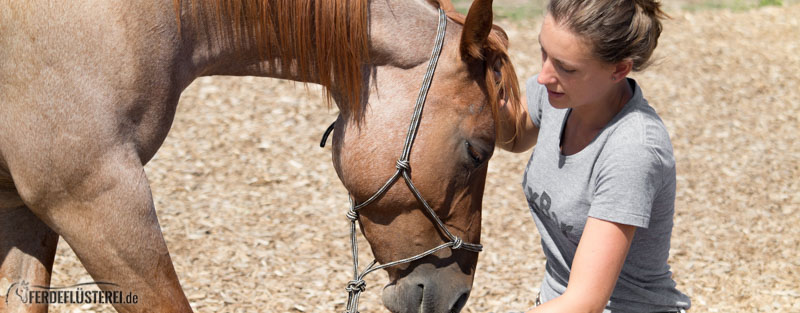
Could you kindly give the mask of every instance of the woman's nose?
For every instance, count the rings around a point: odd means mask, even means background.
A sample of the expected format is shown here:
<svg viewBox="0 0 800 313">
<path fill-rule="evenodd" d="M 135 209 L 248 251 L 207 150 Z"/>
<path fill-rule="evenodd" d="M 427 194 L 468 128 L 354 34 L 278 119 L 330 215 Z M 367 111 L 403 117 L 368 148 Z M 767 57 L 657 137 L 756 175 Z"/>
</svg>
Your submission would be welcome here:
<svg viewBox="0 0 800 313">
<path fill-rule="evenodd" d="M 552 64 L 549 59 L 545 59 L 542 66 L 542 70 L 539 74 L 537 78 L 538 83 L 543 85 L 552 84 L 556 82 L 554 70 Z"/>
</svg>

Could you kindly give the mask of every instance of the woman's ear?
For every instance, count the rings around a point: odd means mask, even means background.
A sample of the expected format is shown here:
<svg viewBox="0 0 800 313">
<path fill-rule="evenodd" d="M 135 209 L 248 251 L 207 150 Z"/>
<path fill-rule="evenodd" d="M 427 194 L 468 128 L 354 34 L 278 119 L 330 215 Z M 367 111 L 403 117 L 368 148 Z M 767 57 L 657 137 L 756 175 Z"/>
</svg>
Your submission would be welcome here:
<svg viewBox="0 0 800 313">
<path fill-rule="evenodd" d="M 626 77 L 631 72 L 633 65 L 633 61 L 630 59 L 624 59 L 614 65 L 614 71 L 612 75 L 612 81 L 617 82 Z"/>
</svg>

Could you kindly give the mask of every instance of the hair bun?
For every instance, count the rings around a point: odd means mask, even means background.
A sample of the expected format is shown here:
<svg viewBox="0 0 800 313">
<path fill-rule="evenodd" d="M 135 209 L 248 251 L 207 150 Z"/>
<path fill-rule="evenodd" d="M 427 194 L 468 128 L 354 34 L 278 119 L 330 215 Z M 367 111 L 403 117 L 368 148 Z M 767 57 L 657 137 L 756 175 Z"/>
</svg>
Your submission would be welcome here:
<svg viewBox="0 0 800 313">
<path fill-rule="evenodd" d="M 649 66 L 649 60 L 657 44 L 662 28 L 661 19 L 669 17 L 661 10 L 661 2 L 657 0 L 549 0 L 547 12 L 554 20 L 567 26 L 572 32 L 589 40 L 592 50 L 600 60 L 609 63 L 614 63 L 629 59 L 633 61 L 633 71 L 639 71 Z"/>
<path fill-rule="evenodd" d="M 654 0 L 632 0 L 638 11 L 640 10 L 643 13 L 651 17 L 662 18 L 667 15 L 661 10 L 661 5 L 660 1 Z"/>
</svg>

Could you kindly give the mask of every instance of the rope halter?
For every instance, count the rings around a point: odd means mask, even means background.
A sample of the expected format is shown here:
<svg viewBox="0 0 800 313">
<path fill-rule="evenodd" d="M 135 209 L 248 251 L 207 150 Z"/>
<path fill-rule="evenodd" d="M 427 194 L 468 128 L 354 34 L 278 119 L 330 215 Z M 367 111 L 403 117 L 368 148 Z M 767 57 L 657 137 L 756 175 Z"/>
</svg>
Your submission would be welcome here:
<svg viewBox="0 0 800 313">
<path fill-rule="evenodd" d="M 347 285 L 348 299 L 346 313 L 358 313 L 358 302 L 360 295 L 366 288 L 366 284 L 363 278 L 368 274 L 374 271 L 418 260 L 446 248 L 454 250 L 461 249 L 478 253 L 482 251 L 482 245 L 464 242 L 461 238 L 453 235 L 437 215 L 413 184 L 409 174 L 411 169 L 409 161 L 409 155 L 419 127 L 421 114 L 437 63 L 443 47 L 447 20 L 445 12 L 440 7 L 439 11 L 439 20 L 435 44 L 419 94 L 417 99 L 401 157 L 396 162 L 396 171 L 376 193 L 361 204 L 356 205 L 354 201 L 350 195 L 350 208 L 346 215 L 351 223 L 351 243 L 353 259 L 353 279 Z M 365 270 L 359 273 L 356 231 L 356 223 L 359 219 L 358 211 L 368 205 L 386 192 L 401 176 L 407 185 L 438 227 L 447 237 L 450 241 L 415 256 L 383 264 L 376 266 L 378 260 L 373 260 Z"/>
</svg>

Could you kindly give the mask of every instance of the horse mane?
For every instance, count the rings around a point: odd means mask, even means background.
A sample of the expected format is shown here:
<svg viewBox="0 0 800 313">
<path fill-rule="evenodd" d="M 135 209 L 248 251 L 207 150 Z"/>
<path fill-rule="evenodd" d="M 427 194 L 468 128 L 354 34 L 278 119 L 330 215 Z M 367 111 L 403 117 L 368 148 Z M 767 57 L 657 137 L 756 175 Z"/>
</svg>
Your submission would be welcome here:
<svg viewBox="0 0 800 313">
<path fill-rule="evenodd" d="M 274 58 L 282 54 L 295 56 L 293 62 L 281 62 L 272 64 L 280 67 L 283 73 L 291 72 L 293 65 L 304 81 L 314 78 L 325 88 L 325 94 L 329 104 L 331 99 L 330 91 L 333 86 L 342 91 L 341 102 L 358 122 L 363 114 L 361 103 L 365 85 L 362 67 L 369 62 L 368 29 L 368 0 L 188 0 L 195 2 L 203 2 L 213 7 L 219 26 L 223 18 L 228 18 L 232 24 L 229 34 L 235 46 L 240 47 L 246 43 L 258 47 L 260 59 L 275 62 Z M 519 107 L 520 93 L 517 77 L 507 52 L 508 38 L 502 28 L 494 25 L 483 54 L 487 62 L 485 78 L 487 91 L 493 114 L 497 120 L 502 100 L 515 109 Z M 462 26 L 466 17 L 456 11 L 450 0 L 427 0 L 442 8 L 450 19 Z M 180 21 L 181 0 L 173 0 L 179 27 Z M 192 16 L 197 16 L 197 5 L 192 4 Z M 499 81 L 494 69 L 499 69 Z"/>
<path fill-rule="evenodd" d="M 282 73 L 290 73 L 294 69 L 305 82 L 314 79 L 325 88 L 325 93 L 329 106 L 331 98 L 330 91 L 335 86 L 337 90 L 342 90 L 341 103 L 356 117 L 361 117 L 364 80 L 362 69 L 369 59 L 368 34 L 368 0 L 239 0 L 235 1 L 217 0 L 192 0 L 192 16 L 197 17 L 197 3 L 201 2 L 214 11 L 219 25 L 223 19 L 228 19 L 233 25 L 223 33 L 230 34 L 232 44 L 239 48 L 246 44 L 257 47 L 260 58 L 281 69 Z M 173 0 L 180 29 L 180 12 L 182 0 Z M 293 60 L 280 62 L 276 57 L 289 55 L 294 56 Z"/>
</svg>

